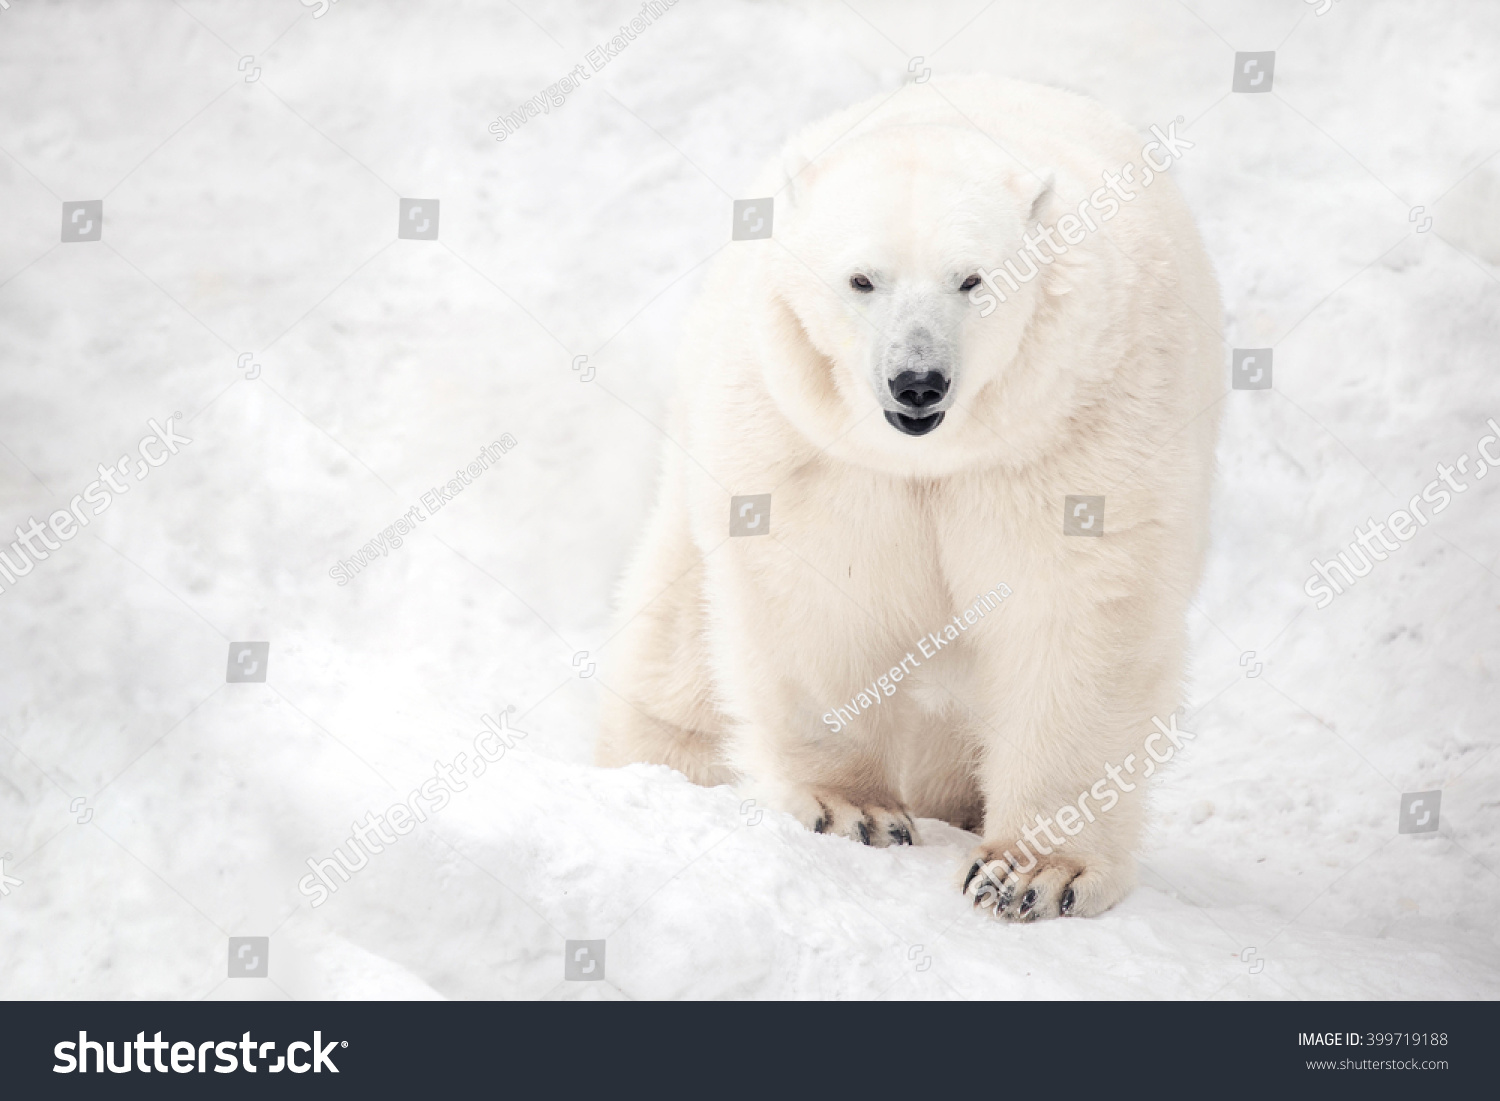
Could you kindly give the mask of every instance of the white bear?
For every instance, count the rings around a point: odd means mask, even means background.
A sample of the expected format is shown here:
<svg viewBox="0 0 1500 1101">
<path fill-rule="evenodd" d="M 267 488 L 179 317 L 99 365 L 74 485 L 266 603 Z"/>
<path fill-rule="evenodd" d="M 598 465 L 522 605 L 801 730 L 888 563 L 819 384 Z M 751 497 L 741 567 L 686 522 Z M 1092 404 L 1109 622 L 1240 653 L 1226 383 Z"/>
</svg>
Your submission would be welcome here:
<svg viewBox="0 0 1500 1101">
<path fill-rule="evenodd" d="M 918 841 L 914 818 L 933 817 L 981 832 L 982 841 L 957 874 L 965 892 L 1007 921 L 1101 913 L 1126 895 L 1134 881 L 1149 737 L 1178 705 L 1188 603 L 1204 557 L 1218 408 L 1225 389 L 1218 289 L 1189 212 L 1164 169 L 1191 144 L 1171 127 L 1148 141 L 1094 102 L 1070 92 L 972 76 L 909 86 L 808 127 L 760 177 L 750 193 L 775 199 L 770 238 L 731 241 L 717 260 L 687 330 L 659 500 L 622 589 L 620 629 L 606 648 L 599 763 L 664 762 L 701 784 L 728 783 L 813 828 L 877 845 Z"/>
</svg>

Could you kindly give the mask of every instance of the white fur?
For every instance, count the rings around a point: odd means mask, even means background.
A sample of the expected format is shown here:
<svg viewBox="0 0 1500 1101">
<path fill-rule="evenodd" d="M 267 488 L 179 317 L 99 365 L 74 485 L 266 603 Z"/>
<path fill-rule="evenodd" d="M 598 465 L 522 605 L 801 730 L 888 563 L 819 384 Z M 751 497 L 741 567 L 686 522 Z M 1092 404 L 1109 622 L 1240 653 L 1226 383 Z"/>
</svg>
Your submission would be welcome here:
<svg viewBox="0 0 1500 1101">
<path fill-rule="evenodd" d="M 915 816 L 983 828 L 976 860 L 1006 859 L 1035 815 L 1078 800 L 1112 763 L 1119 765 L 1178 703 L 1186 604 L 1201 572 L 1222 366 L 1217 288 L 1191 219 L 1171 180 L 1163 176 L 986 317 L 960 284 L 1017 256 L 1023 231 L 1055 221 L 1100 186 L 1100 174 L 1140 160 L 1142 138 L 1093 102 L 1062 91 L 981 77 L 909 86 L 887 101 L 862 104 L 806 129 L 746 194 L 775 196 L 774 238 L 728 244 L 709 279 L 681 350 L 679 396 L 658 504 L 623 588 L 621 631 L 607 649 L 600 763 L 664 762 L 702 783 L 738 782 L 762 802 L 824 829 L 885 845 Z M 1008 918 L 1100 913 L 1130 890 L 1143 807 L 1137 790 L 1033 867 L 991 876 L 1007 893 L 995 911 Z M 900 682 L 896 691 L 837 734 L 821 717 L 913 652 L 913 642 L 1003 582 L 1010 598 Z M 886 422 L 887 378 L 904 362 L 952 370 L 944 422 L 927 436 L 906 436 Z M 730 496 L 771 492 L 770 537 L 728 538 Z M 1106 496 L 1104 538 L 1063 536 L 1064 497 L 1070 493 Z M 870 274 L 877 290 L 862 295 L 848 283 L 853 272 Z"/>
</svg>

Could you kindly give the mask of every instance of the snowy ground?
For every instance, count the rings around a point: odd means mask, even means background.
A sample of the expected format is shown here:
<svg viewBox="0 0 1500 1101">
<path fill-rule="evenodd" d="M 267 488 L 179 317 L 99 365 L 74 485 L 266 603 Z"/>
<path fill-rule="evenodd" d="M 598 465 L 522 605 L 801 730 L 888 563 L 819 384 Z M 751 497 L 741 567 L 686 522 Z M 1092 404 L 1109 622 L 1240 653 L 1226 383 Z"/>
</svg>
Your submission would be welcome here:
<svg viewBox="0 0 1500 1101">
<path fill-rule="evenodd" d="M 11 3 L 0 9 L 0 530 L 52 514 L 176 410 L 191 440 L 0 598 L 0 997 L 842 997 L 1491 998 L 1500 995 L 1500 756 L 1494 749 L 1500 648 L 1500 478 L 1470 484 L 1449 509 L 1325 610 L 1302 593 L 1310 557 L 1330 558 L 1370 516 L 1382 519 L 1478 443 L 1499 410 L 1500 9 L 1491 5 L 1264 2 L 837 4 L 680 2 L 553 110 L 498 144 L 486 126 L 574 68 L 637 10 L 631 3 L 422 5 L 343 0 L 318 18 L 299 2 Z M 610 595 L 652 494 L 675 333 L 755 166 L 801 123 L 904 80 L 912 57 L 939 75 L 979 68 L 1092 93 L 1143 130 L 1182 115 L 1195 146 L 1175 168 L 1223 281 L 1226 347 L 1274 347 L 1274 390 L 1226 395 L 1211 565 L 1192 618 L 1191 743 L 1160 784 L 1141 888 L 1102 919 L 1004 928 L 969 911 L 952 880 L 969 836 L 928 822 L 925 847 L 879 851 L 811 833 L 660 768 L 592 769 L 590 752 L 610 633 Z M 297 884 L 363 818 L 424 783 L 507 706 L 525 739 L 316 909 Z M 341 588 L 328 571 L 506 432 L 518 445 L 392 551 Z M 269 978 L 226 979 L 226 937 L 270 935 Z M 1272 94 L 1229 94 L 1235 51 L 1277 51 Z M 104 198 L 102 241 L 59 244 L 62 202 Z M 267 682 L 225 684 L 226 652 L 235 640 L 270 640 Z M 563 982 L 565 939 L 606 939 L 605 982 Z M 441 200 L 438 241 L 396 239 L 399 197 Z M 1397 834 L 1402 793 L 1442 792 L 1437 833 Z"/>
</svg>

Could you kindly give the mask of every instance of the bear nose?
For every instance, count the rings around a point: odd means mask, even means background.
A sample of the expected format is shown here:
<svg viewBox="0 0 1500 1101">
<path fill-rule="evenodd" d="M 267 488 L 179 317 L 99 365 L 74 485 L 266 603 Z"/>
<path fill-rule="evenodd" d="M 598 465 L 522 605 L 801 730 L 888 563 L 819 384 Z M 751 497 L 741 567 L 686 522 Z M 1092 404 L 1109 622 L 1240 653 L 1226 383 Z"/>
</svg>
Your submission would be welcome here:
<svg viewBox="0 0 1500 1101">
<path fill-rule="evenodd" d="M 921 410 L 942 400 L 949 386 L 949 378 L 937 371 L 914 372 L 909 370 L 900 373 L 889 381 L 889 388 L 896 401 L 911 409 Z"/>
</svg>

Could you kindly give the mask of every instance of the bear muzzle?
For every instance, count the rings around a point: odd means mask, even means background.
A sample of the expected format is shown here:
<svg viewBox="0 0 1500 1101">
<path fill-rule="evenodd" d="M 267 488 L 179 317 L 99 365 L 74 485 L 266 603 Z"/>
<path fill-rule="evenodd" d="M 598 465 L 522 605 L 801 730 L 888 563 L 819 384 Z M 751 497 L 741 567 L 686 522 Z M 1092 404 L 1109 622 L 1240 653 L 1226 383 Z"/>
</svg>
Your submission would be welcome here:
<svg viewBox="0 0 1500 1101">
<path fill-rule="evenodd" d="M 949 376 L 939 371 L 918 372 L 907 370 L 901 372 L 889 381 L 889 388 L 892 396 L 900 406 L 901 410 L 886 410 L 885 417 L 891 425 L 906 434 L 916 436 L 924 435 L 937 428 L 944 418 L 946 411 L 933 411 L 946 397 L 950 384 Z"/>
</svg>

